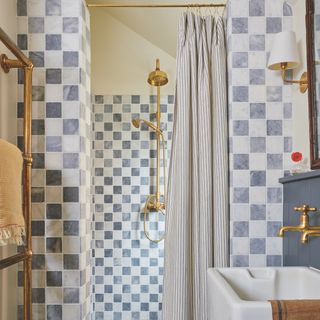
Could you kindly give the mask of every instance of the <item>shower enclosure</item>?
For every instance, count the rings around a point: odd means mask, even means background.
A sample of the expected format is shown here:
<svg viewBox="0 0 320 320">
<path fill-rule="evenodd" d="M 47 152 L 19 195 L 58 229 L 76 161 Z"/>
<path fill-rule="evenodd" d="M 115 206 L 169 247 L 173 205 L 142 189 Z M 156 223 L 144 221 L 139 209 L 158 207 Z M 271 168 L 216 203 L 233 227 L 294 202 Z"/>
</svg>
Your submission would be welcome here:
<svg viewBox="0 0 320 320">
<path fill-rule="evenodd" d="M 157 186 L 157 134 L 142 121 L 139 132 L 132 125 L 131 120 L 137 118 L 152 121 L 156 120 L 157 102 L 157 95 L 146 96 L 130 95 L 117 96 L 105 95 L 96 95 L 94 106 L 94 184 L 95 188 L 93 268 L 94 306 L 95 319 L 159 319 L 162 306 L 162 297 L 164 242 L 155 243 L 148 240 L 144 232 L 144 217 L 143 210 L 149 194 L 156 194 Z M 165 128 L 164 133 L 167 144 L 167 157 L 170 150 L 173 119 L 173 95 L 161 95 L 160 100 L 160 106 L 162 113 L 162 121 L 161 128 Z M 148 231 L 152 239 L 157 239 L 164 231 L 164 217 L 160 214 L 147 216 Z M 164 181 L 163 172 L 160 177 L 161 186 Z"/>
<path fill-rule="evenodd" d="M 95 191 L 94 226 L 94 264 L 93 268 L 94 280 L 93 288 L 94 294 L 94 319 L 159 319 L 162 307 L 163 260 L 164 254 L 164 238 L 166 166 L 166 159 L 170 150 L 173 118 L 173 95 L 160 95 L 160 87 L 168 82 L 167 74 L 160 70 L 159 60 L 157 60 L 157 68 L 149 75 L 148 83 L 156 88 L 156 95 L 98 95 L 94 96 L 94 181 Z"/>
</svg>

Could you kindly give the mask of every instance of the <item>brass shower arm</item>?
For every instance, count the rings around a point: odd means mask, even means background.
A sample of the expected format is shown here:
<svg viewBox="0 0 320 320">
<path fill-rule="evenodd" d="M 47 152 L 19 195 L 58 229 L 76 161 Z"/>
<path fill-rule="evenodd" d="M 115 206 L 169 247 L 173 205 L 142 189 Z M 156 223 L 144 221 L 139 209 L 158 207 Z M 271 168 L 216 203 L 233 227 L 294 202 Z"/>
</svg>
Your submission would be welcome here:
<svg viewBox="0 0 320 320">
<path fill-rule="evenodd" d="M 157 133 L 161 135 L 163 135 L 163 131 L 158 127 L 149 121 L 145 120 L 146 119 L 141 119 L 142 121 L 143 122 L 149 127 L 155 131 Z"/>
<path fill-rule="evenodd" d="M 143 119 L 136 118 L 132 120 L 132 124 L 137 128 L 139 127 L 141 122 L 145 123 L 148 127 L 155 131 L 155 132 L 163 137 L 163 131 L 158 127 L 151 122 L 147 120 Z"/>
</svg>

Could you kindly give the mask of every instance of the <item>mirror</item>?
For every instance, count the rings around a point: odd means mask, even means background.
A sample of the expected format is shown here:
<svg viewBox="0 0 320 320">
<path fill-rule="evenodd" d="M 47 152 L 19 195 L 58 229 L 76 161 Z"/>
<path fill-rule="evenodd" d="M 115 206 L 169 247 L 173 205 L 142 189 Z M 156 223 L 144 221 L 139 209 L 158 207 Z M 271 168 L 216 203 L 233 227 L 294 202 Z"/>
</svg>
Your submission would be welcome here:
<svg viewBox="0 0 320 320">
<path fill-rule="evenodd" d="M 307 48 L 308 71 L 309 99 L 309 115 L 310 145 L 310 151 L 311 169 L 320 169 L 320 0 L 306 0 L 306 26 Z"/>
</svg>

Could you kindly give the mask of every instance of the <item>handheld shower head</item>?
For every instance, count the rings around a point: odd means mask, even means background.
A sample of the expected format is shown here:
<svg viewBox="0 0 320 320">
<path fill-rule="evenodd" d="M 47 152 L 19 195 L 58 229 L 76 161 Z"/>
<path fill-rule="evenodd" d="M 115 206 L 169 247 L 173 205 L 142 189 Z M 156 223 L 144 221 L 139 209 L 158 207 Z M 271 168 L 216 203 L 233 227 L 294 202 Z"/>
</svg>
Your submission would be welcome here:
<svg viewBox="0 0 320 320">
<path fill-rule="evenodd" d="M 142 122 L 146 124 L 146 125 L 157 133 L 161 135 L 163 135 L 163 134 L 162 130 L 157 127 L 157 126 L 150 122 L 144 119 L 134 118 L 136 119 L 132 119 L 132 123 L 134 127 L 139 128 L 139 127 L 141 123 Z"/>
<path fill-rule="evenodd" d="M 135 128 L 139 128 L 141 121 L 140 119 L 136 118 L 134 119 L 132 119 L 132 123 Z"/>
</svg>

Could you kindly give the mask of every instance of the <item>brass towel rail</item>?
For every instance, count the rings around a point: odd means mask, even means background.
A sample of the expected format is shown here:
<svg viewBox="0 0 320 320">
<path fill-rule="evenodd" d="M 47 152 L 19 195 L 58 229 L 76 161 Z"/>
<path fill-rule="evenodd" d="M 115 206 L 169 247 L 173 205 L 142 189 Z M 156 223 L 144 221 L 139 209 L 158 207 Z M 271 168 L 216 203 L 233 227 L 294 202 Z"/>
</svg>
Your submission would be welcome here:
<svg viewBox="0 0 320 320">
<path fill-rule="evenodd" d="M 32 220 L 31 207 L 31 178 L 32 156 L 31 146 L 32 104 L 32 80 L 33 64 L 2 29 L 0 27 L 0 40 L 9 50 L 15 57 L 17 59 L 9 59 L 5 54 L 1 54 L 0 59 L 1 66 L 5 73 L 7 73 L 13 68 L 18 68 L 24 70 L 24 107 L 23 130 L 23 157 L 24 161 L 23 170 L 23 211 L 25 220 L 26 234 L 24 251 L 4 259 L 0 260 L 0 270 L 4 269 L 17 263 L 23 262 L 24 309 L 24 320 L 32 320 L 32 260 L 31 218 Z"/>
</svg>

